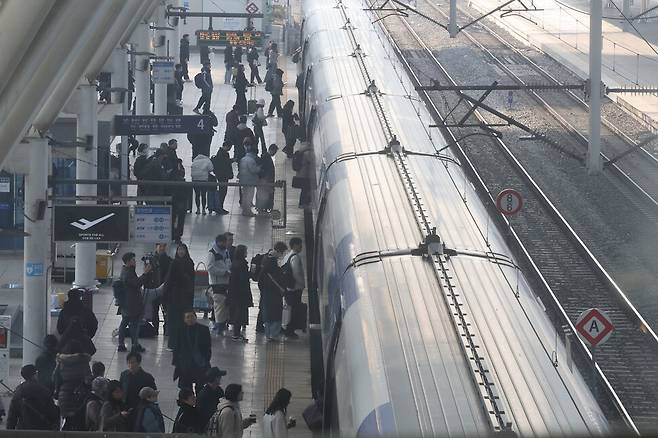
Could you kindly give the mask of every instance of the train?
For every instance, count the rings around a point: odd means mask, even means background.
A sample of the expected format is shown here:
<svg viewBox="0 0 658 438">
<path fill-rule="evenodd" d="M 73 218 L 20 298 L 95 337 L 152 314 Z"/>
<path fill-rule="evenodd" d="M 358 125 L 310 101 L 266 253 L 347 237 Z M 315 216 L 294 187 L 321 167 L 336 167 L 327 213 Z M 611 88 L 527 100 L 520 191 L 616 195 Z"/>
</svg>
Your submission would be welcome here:
<svg viewBox="0 0 658 438">
<path fill-rule="evenodd" d="M 333 436 L 475 436 L 503 432 L 519 435 L 598 435 L 610 433 L 610 424 L 578 369 L 565 366 L 566 350 L 536 293 L 518 268 L 514 256 L 460 164 L 439 132 L 428 127 L 433 120 L 397 57 L 392 44 L 366 3 L 360 0 L 304 0 L 303 7 L 300 107 L 314 167 L 311 214 L 314 225 L 313 281 L 317 288 L 324 369 L 323 388 L 325 426 Z"/>
</svg>

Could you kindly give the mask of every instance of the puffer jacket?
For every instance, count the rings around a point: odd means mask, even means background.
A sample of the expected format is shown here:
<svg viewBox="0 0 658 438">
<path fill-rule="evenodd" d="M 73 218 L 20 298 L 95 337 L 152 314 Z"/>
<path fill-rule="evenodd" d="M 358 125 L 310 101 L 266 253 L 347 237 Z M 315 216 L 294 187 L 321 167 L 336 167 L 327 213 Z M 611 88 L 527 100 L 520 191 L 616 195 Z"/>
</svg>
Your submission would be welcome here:
<svg viewBox="0 0 658 438">
<path fill-rule="evenodd" d="M 240 160 L 239 164 L 239 168 L 238 179 L 241 184 L 257 184 L 259 180 L 259 174 L 261 170 L 257 160 L 257 156 L 253 152 L 249 152 Z"/>
<path fill-rule="evenodd" d="M 241 438 L 243 435 L 243 421 L 241 412 L 238 403 L 230 401 L 225 398 L 221 398 L 217 408 L 217 412 L 210 421 L 208 433 L 211 436 L 215 436 L 225 438 Z"/>
<path fill-rule="evenodd" d="M 231 266 L 231 262 L 230 257 L 225 257 L 225 250 L 221 250 L 215 243 L 208 254 L 207 261 L 207 268 L 209 275 L 209 281 L 210 285 L 224 285 L 228 286 Z"/>
<path fill-rule="evenodd" d="M 191 166 L 191 176 L 193 181 L 208 181 L 208 174 L 213 171 L 214 167 L 211 160 L 206 155 L 200 154 L 193 159 Z"/>
<path fill-rule="evenodd" d="M 59 402 L 60 413 L 62 417 L 68 417 L 76 414 L 84 402 L 84 400 L 78 400 L 81 390 L 90 379 L 91 373 L 89 365 L 92 356 L 85 353 L 78 353 L 74 354 L 57 354 L 57 367 L 54 374 L 55 391 Z"/>
</svg>

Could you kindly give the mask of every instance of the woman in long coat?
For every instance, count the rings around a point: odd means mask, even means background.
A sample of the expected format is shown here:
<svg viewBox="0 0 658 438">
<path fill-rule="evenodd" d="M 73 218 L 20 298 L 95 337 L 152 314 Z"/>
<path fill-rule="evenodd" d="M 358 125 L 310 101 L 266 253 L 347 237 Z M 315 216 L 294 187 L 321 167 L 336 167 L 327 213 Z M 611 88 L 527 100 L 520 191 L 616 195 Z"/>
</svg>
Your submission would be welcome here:
<svg viewBox="0 0 658 438">
<path fill-rule="evenodd" d="M 181 329 L 183 324 L 183 317 L 185 310 L 193 307 L 194 297 L 194 282 L 195 270 L 194 263 L 190 257 L 186 244 L 179 244 L 176 251 L 175 257 L 171 264 L 165 285 L 165 295 L 164 300 L 167 306 L 167 316 L 168 348 L 174 349 L 178 333 Z"/>
<path fill-rule="evenodd" d="M 229 321 L 233 326 L 233 340 L 247 342 L 248 340 L 241 334 L 242 328 L 248 325 L 248 308 L 253 306 L 253 302 L 250 285 L 249 268 L 247 261 L 247 247 L 243 245 L 238 245 L 235 251 L 231 267 L 228 296 L 230 312 L 230 317 Z"/>
</svg>

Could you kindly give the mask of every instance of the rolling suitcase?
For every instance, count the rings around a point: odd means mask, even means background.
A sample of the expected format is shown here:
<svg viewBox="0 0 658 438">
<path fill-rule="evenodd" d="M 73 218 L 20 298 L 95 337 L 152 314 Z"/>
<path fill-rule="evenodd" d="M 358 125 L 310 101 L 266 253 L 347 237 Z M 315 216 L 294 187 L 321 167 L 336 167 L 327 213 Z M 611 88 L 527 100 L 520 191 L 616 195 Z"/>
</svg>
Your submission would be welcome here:
<svg viewBox="0 0 658 438">
<path fill-rule="evenodd" d="M 292 312 L 291 319 L 289 325 L 294 330 L 301 330 L 306 332 L 307 326 L 307 319 L 308 307 L 306 303 L 302 302 L 292 308 Z"/>
<path fill-rule="evenodd" d="M 250 87 L 250 98 L 247 103 L 247 106 L 248 114 L 253 114 L 256 112 L 257 108 L 257 101 L 255 98 L 255 87 Z"/>
</svg>

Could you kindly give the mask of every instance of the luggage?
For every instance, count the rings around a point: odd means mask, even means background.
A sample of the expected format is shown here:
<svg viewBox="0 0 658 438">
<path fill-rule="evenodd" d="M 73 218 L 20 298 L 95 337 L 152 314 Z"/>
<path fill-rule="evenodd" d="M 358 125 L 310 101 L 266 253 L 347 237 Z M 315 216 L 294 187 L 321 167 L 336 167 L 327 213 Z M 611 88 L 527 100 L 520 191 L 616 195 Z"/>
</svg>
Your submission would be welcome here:
<svg viewBox="0 0 658 438">
<path fill-rule="evenodd" d="M 146 321 L 142 321 L 140 327 L 139 337 L 142 338 L 152 338 L 157 336 L 157 331 L 153 324 L 153 323 Z"/>
<path fill-rule="evenodd" d="M 199 73 L 197 73 L 194 77 L 194 83 L 197 88 L 202 89 L 203 89 L 204 83 L 203 71 Z"/>
<path fill-rule="evenodd" d="M 203 262 L 199 262 L 195 269 L 194 297 L 193 308 L 196 311 L 201 311 L 206 312 L 211 310 L 211 304 L 208 299 L 209 279 L 207 268 Z M 203 269 L 199 269 L 201 265 L 203 265 Z"/>
<path fill-rule="evenodd" d="M 289 328 L 292 328 L 292 330 L 302 330 L 305 332 L 307 328 L 307 319 L 308 307 L 306 303 L 302 302 L 293 307 L 290 322 L 288 325 Z"/>
</svg>

